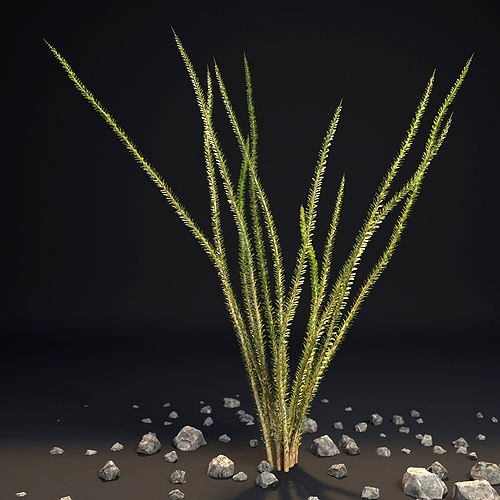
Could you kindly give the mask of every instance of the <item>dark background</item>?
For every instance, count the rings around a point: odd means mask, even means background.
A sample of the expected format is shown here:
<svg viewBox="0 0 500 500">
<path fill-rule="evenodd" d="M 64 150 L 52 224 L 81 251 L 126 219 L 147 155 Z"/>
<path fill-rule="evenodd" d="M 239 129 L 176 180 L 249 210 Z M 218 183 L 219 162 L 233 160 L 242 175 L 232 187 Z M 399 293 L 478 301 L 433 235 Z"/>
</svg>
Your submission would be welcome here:
<svg viewBox="0 0 500 500">
<path fill-rule="evenodd" d="M 343 97 L 344 108 L 322 191 L 316 245 L 322 244 L 341 174 L 346 173 L 346 195 L 337 242 L 334 271 L 346 256 L 376 188 L 398 147 L 431 72 L 437 68 L 435 89 L 421 133 L 396 182 L 398 188 L 416 166 L 432 116 L 469 56 L 475 54 L 470 73 L 454 104 L 454 122 L 446 143 L 433 163 L 401 243 L 391 263 L 366 302 L 350 334 L 368 342 L 373 334 L 438 336 L 451 345 L 464 335 L 489 344 L 498 342 L 497 160 L 498 84 L 498 7 L 493 1 L 448 5 L 407 1 L 402 5 L 374 2 L 247 3 L 165 2 L 161 5 L 109 3 L 77 5 L 55 2 L 47 5 L 18 4 L 8 15 L 4 104 L 7 155 L 4 159 L 4 301 L 0 320 L 4 338 L 22 334 L 26 339 L 71 331 L 73 336 L 114 331 L 122 336 L 141 333 L 188 332 L 200 338 L 213 333 L 233 342 L 215 269 L 161 195 L 102 120 L 79 95 L 43 42 L 44 37 L 65 56 L 83 81 L 106 106 L 205 229 L 209 230 L 208 198 L 202 153 L 201 124 L 192 90 L 171 33 L 171 25 L 181 37 L 199 73 L 216 57 L 243 123 L 246 127 L 242 54 L 246 53 L 252 67 L 260 138 L 260 174 L 271 201 L 280 234 L 289 278 L 298 242 L 298 206 L 304 202 L 321 140 L 337 103 Z M 219 99 L 216 121 L 235 178 L 240 159 Z M 366 253 L 360 276 L 374 263 L 390 228 L 391 218 Z M 227 216 L 227 251 L 235 253 L 235 233 Z M 306 305 L 299 310 L 295 336 L 301 339 Z"/>
</svg>

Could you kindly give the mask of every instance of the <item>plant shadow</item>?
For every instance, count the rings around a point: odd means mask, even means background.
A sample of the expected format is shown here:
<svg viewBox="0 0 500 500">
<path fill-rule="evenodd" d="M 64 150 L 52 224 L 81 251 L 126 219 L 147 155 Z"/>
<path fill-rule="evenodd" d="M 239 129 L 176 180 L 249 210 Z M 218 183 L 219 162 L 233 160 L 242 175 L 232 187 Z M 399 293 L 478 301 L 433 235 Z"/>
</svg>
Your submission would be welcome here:
<svg viewBox="0 0 500 500">
<path fill-rule="evenodd" d="M 259 498 L 277 498 L 280 500 L 290 500 L 298 498 L 305 499 L 311 496 L 317 496 L 322 500 L 333 500 L 337 495 L 341 494 L 345 497 L 359 499 L 359 495 L 337 485 L 334 485 L 330 482 L 325 482 L 307 472 L 297 464 L 287 473 L 275 473 L 279 481 L 277 486 L 259 491 Z M 252 500 L 256 498 L 255 489 L 249 489 L 234 497 L 234 500 Z"/>
</svg>

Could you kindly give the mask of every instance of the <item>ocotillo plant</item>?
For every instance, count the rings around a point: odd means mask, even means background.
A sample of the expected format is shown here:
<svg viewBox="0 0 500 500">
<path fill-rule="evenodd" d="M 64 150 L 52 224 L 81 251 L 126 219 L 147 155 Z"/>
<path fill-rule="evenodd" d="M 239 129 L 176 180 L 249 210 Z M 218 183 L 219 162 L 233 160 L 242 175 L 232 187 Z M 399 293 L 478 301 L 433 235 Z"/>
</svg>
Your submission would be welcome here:
<svg viewBox="0 0 500 500">
<path fill-rule="evenodd" d="M 242 355 L 269 462 L 278 470 L 287 471 L 297 463 L 303 423 L 324 374 L 364 300 L 388 264 L 402 235 L 412 208 L 420 192 L 423 180 L 431 162 L 441 147 L 451 125 L 450 107 L 468 71 L 472 58 L 468 60 L 434 117 L 422 154 L 412 175 L 401 188 L 389 197 L 391 185 L 413 143 L 429 100 L 435 77 L 434 72 L 430 77 L 399 149 L 378 188 L 350 252 L 334 280 L 330 275 L 333 251 L 345 188 L 345 175 L 341 179 L 320 261 L 313 241 L 318 203 L 329 152 L 340 117 L 342 103 L 336 108 L 321 145 L 307 198 L 298 213 L 301 239 L 291 278 L 286 280 L 280 241 L 270 204 L 258 174 L 258 134 L 250 69 L 246 56 L 243 57 L 249 125 L 248 134 L 243 131 L 236 116 L 219 68 L 215 62 L 213 69 L 207 68 L 205 87 L 201 82 L 178 36 L 173 34 L 193 87 L 203 122 L 203 150 L 210 202 L 212 236 L 208 236 L 193 219 L 179 199 L 111 115 L 85 86 L 59 52 L 47 42 L 48 46 L 78 90 L 103 118 L 156 185 L 201 246 L 217 270 L 225 301 Z M 212 115 L 214 100 L 214 76 L 242 157 L 237 183 L 233 179 L 216 132 Z M 290 370 L 288 345 L 291 327 L 305 281 L 306 267 L 309 271 L 311 291 L 310 309 L 301 356 L 292 380 Z M 400 210 L 385 248 L 352 299 L 351 292 L 360 261 L 368 244 L 387 216 L 398 206 Z M 238 258 L 242 294 L 237 295 L 230 276 L 220 214 L 219 183 L 221 183 L 236 227 L 239 241 Z"/>
</svg>

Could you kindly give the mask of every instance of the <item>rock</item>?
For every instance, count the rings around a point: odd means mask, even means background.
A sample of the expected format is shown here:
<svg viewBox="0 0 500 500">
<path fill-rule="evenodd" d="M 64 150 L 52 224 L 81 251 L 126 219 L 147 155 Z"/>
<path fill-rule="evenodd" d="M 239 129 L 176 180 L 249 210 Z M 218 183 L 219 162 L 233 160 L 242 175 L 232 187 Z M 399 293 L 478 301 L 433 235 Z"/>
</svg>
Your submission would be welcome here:
<svg viewBox="0 0 500 500">
<path fill-rule="evenodd" d="M 173 439 L 173 445 L 178 449 L 182 451 L 194 451 L 202 446 L 207 444 L 203 435 L 201 431 L 191 426 L 184 426 L 179 432 Z"/>
<path fill-rule="evenodd" d="M 411 450 L 407 448 L 402 448 L 401 451 L 402 452 L 406 454 L 410 454 L 411 452 Z"/>
<path fill-rule="evenodd" d="M 168 493 L 169 499 L 170 500 L 180 500 L 185 498 L 185 494 L 180 490 L 179 489 L 176 489 L 172 490 Z"/>
<path fill-rule="evenodd" d="M 241 471 L 236 474 L 232 476 L 232 479 L 237 482 L 242 482 L 247 480 L 248 478 L 247 474 L 245 474 L 245 473 Z"/>
<path fill-rule="evenodd" d="M 26 497 L 27 495 L 27 493 L 23 491 L 15 493 L 15 496 L 18 497 Z"/>
<path fill-rule="evenodd" d="M 214 421 L 213 421 L 212 417 L 208 416 L 209 417 L 206 417 L 202 425 L 208 427 L 212 425 L 213 425 Z"/>
<path fill-rule="evenodd" d="M 266 471 L 263 472 L 258 474 L 256 478 L 256 484 L 262 488 L 266 488 L 271 487 L 278 484 L 278 480 L 277 478 L 273 473 Z"/>
<path fill-rule="evenodd" d="M 115 443 L 114 443 L 110 449 L 111 451 L 116 452 L 123 450 L 124 446 L 121 443 L 117 442 Z"/>
<path fill-rule="evenodd" d="M 64 449 L 63 449 L 59 447 L 55 446 L 50 450 L 50 454 L 53 455 L 59 455 L 64 453 Z"/>
<path fill-rule="evenodd" d="M 420 441 L 422 440 L 423 436 L 421 433 L 419 433 L 415 435 L 415 438 L 419 440 Z"/>
<path fill-rule="evenodd" d="M 156 453 L 161 449 L 161 445 L 160 441 L 156 438 L 156 434 L 150 432 L 143 435 L 142 439 L 138 445 L 136 451 L 138 454 L 152 455 Z"/>
<path fill-rule="evenodd" d="M 377 413 L 375 413 L 370 416 L 370 422 L 371 424 L 376 426 L 384 424 L 383 423 L 383 417 Z"/>
<path fill-rule="evenodd" d="M 115 480 L 119 477 L 120 473 L 120 471 L 113 461 L 108 461 L 104 466 L 99 472 L 99 477 L 105 481 L 110 481 Z"/>
<path fill-rule="evenodd" d="M 85 453 L 86 456 L 96 455 L 97 454 L 97 450 L 89 449 L 87 449 Z"/>
<path fill-rule="evenodd" d="M 476 415 L 477 418 L 479 419 L 483 419 L 484 417 L 482 413 L 481 412 L 477 412 Z"/>
<path fill-rule="evenodd" d="M 385 438 L 388 436 L 384 433 L 380 433 L 379 435 L 380 436 L 378 437 Z"/>
<path fill-rule="evenodd" d="M 186 482 L 186 471 L 182 470 L 174 470 L 170 477 L 170 483 L 175 484 L 185 484 Z"/>
<path fill-rule="evenodd" d="M 499 464 L 484 461 L 480 461 L 473 466 L 470 473 L 470 477 L 474 480 L 484 480 L 488 481 L 492 485 L 496 485 L 500 484 L 500 468 Z"/>
<path fill-rule="evenodd" d="M 150 418 L 145 418 L 141 419 L 141 422 L 146 424 L 150 424 L 152 423 L 152 419 Z"/>
<path fill-rule="evenodd" d="M 402 426 L 397 430 L 401 433 L 404 433 L 409 434 L 410 430 L 408 427 Z"/>
<path fill-rule="evenodd" d="M 376 454 L 381 457 L 390 457 L 391 455 L 391 451 L 386 447 L 378 447 L 376 450 Z"/>
<path fill-rule="evenodd" d="M 320 500 L 319 497 L 315 496 L 310 496 L 306 499 L 309 500 Z"/>
<path fill-rule="evenodd" d="M 355 440 L 349 436 L 344 434 L 343 434 L 339 442 L 339 446 L 342 451 L 349 455 L 357 455 L 361 452 Z"/>
<path fill-rule="evenodd" d="M 168 416 L 168 418 L 173 419 L 177 419 L 179 416 L 177 412 L 175 411 L 171 411 Z"/>
<path fill-rule="evenodd" d="M 256 439 L 251 439 L 249 442 L 250 447 L 252 447 L 253 448 L 258 446 L 258 440 Z"/>
<path fill-rule="evenodd" d="M 419 424 L 423 424 L 424 422 L 425 421 L 421 418 L 417 418 L 415 422 Z"/>
<path fill-rule="evenodd" d="M 63 496 L 65 497 L 61 497 L 60 500 L 72 500 L 71 496 Z"/>
<path fill-rule="evenodd" d="M 314 419 L 310 418 L 305 418 L 303 423 L 302 430 L 303 433 L 316 433 L 318 430 L 317 422 Z"/>
<path fill-rule="evenodd" d="M 223 398 L 223 407 L 226 408 L 236 408 L 240 407 L 241 404 L 239 400 L 238 400 L 234 398 L 227 397 Z"/>
<path fill-rule="evenodd" d="M 467 448 L 463 446 L 459 446 L 456 450 L 457 455 L 458 454 L 462 454 L 466 455 L 468 452 Z"/>
<path fill-rule="evenodd" d="M 486 436 L 482 434 L 478 434 L 476 437 L 476 439 L 482 441 L 486 440 Z"/>
<path fill-rule="evenodd" d="M 442 454 L 446 453 L 446 450 L 440 446 L 438 445 L 437 445 L 433 447 L 433 453 L 436 454 Z"/>
<path fill-rule="evenodd" d="M 321 403 L 325 403 L 323 404 L 329 403 L 329 400 L 327 398 L 323 398 L 322 400 L 321 398 Z"/>
<path fill-rule="evenodd" d="M 343 423 L 340 421 L 333 423 L 333 427 L 338 430 L 343 430 L 344 426 L 343 428 Z"/>
<path fill-rule="evenodd" d="M 310 451 L 315 455 L 321 457 L 336 456 L 334 455 L 340 454 L 340 451 L 332 440 L 328 435 L 324 435 L 313 440 L 310 446 Z"/>
<path fill-rule="evenodd" d="M 270 472 L 274 470 L 274 468 L 268 461 L 264 460 L 262 461 L 261 461 L 257 467 L 257 471 L 261 473 L 262 472 L 266 472 L 264 471 Z"/>
<path fill-rule="evenodd" d="M 239 418 L 240 422 L 245 423 L 248 425 L 249 423 L 253 423 L 254 421 L 254 417 L 251 415 L 247 413 L 244 413 L 239 416 Z"/>
<path fill-rule="evenodd" d="M 171 403 L 170 402 L 166 402 L 161 406 L 165 408 L 166 407 L 170 407 L 171 405 Z"/>
<path fill-rule="evenodd" d="M 218 441 L 225 443 L 229 443 L 231 440 L 231 438 L 226 434 L 224 434 L 218 437 Z"/>
<path fill-rule="evenodd" d="M 461 437 L 456 440 L 452 442 L 453 446 L 456 448 L 463 447 L 468 448 L 469 446 L 468 442 L 462 437 Z"/>
<path fill-rule="evenodd" d="M 424 434 L 420 442 L 421 445 L 427 447 L 429 447 L 433 445 L 432 438 L 432 436 L 428 434 Z"/>
<path fill-rule="evenodd" d="M 407 495 L 420 500 L 435 500 L 442 499 L 447 492 L 447 488 L 444 482 L 436 475 L 422 467 L 409 467 L 403 476 L 402 481 L 404 493 Z"/>
<path fill-rule="evenodd" d="M 135 404 L 133 404 L 132 407 L 134 409 L 138 409 L 139 407 L 139 405 Z"/>
<path fill-rule="evenodd" d="M 164 456 L 164 460 L 170 463 L 173 463 L 177 461 L 178 459 L 178 457 L 175 450 L 165 454 Z"/>
<path fill-rule="evenodd" d="M 210 405 L 206 405 L 208 406 L 205 406 L 200 409 L 200 413 L 203 414 L 211 414 L 212 412 L 212 407 Z"/>
<path fill-rule="evenodd" d="M 172 422 L 168 421 L 164 421 L 163 425 L 165 426 L 172 425 Z"/>
<path fill-rule="evenodd" d="M 237 411 L 236 414 L 236 415 L 240 416 L 245 413 L 246 413 L 245 410 L 241 409 Z"/>
<path fill-rule="evenodd" d="M 207 475 L 210 477 L 219 479 L 220 478 L 228 478 L 234 476 L 234 462 L 224 455 L 219 455 L 211 460 L 208 466 Z"/>
<path fill-rule="evenodd" d="M 362 491 L 361 496 L 362 499 L 379 499 L 379 488 L 374 487 L 370 486 L 365 486 Z"/>
<path fill-rule="evenodd" d="M 435 460 L 427 469 L 428 471 L 437 475 L 443 481 L 448 479 L 448 472 L 446 468 L 439 462 Z"/>
<path fill-rule="evenodd" d="M 399 415 L 393 415 L 391 419 L 391 420 L 395 425 L 399 426 L 404 424 L 405 423 L 403 417 Z"/>
<path fill-rule="evenodd" d="M 455 482 L 452 495 L 453 500 L 498 500 L 500 497 L 487 480 L 474 480 L 472 481 Z"/>
<path fill-rule="evenodd" d="M 359 422 L 361 423 L 357 423 L 354 427 L 354 430 L 357 432 L 366 432 L 367 428 L 367 423 L 365 422 Z"/>
<path fill-rule="evenodd" d="M 344 410 L 346 412 L 352 412 L 352 407 L 348 406 L 349 407 L 345 407 Z"/>
<path fill-rule="evenodd" d="M 327 474 L 328 474 L 333 477 L 339 479 L 341 479 L 347 476 L 348 474 L 345 464 L 341 463 L 339 464 L 334 464 L 328 469 Z"/>
<path fill-rule="evenodd" d="M 419 418 L 421 415 L 419 411 L 414 409 L 410 411 L 410 416 L 415 418 Z"/>
<path fill-rule="evenodd" d="M 471 451 L 473 452 L 468 453 L 467 458 L 469 458 L 471 460 L 477 460 L 478 458 L 477 453 L 475 451 Z"/>
<path fill-rule="evenodd" d="M 498 418 L 497 418 L 494 416 L 491 417 L 491 422 L 494 423 L 498 423 Z"/>
</svg>

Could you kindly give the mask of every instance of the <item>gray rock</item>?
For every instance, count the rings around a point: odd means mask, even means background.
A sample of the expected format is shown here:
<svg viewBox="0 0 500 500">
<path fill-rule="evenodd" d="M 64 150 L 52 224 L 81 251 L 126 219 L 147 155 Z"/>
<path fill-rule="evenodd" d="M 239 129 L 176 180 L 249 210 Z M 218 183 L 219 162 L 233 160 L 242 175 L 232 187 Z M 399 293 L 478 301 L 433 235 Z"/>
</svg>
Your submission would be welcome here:
<svg viewBox="0 0 500 500">
<path fill-rule="evenodd" d="M 249 442 L 250 447 L 252 447 L 253 448 L 258 446 L 258 440 L 256 439 L 251 439 Z"/>
<path fill-rule="evenodd" d="M 95 455 L 98 453 L 97 450 L 89 449 L 87 449 L 85 453 L 86 456 L 90 456 Z"/>
<path fill-rule="evenodd" d="M 464 446 L 460 446 L 456 449 L 456 453 L 459 454 L 467 455 L 468 451 L 466 447 Z"/>
<path fill-rule="evenodd" d="M 467 458 L 469 458 L 471 460 L 477 460 L 478 458 L 477 453 L 474 451 L 468 453 Z"/>
<path fill-rule="evenodd" d="M 156 434 L 151 432 L 143 435 L 142 439 L 138 445 L 136 451 L 138 454 L 152 455 L 156 453 L 161 449 L 161 445 L 160 441 L 156 438 Z"/>
<path fill-rule="evenodd" d="M 23 491 L 15 493 L 15 496 L 18 497 L 26 497 L 27 495 L 27 493 Z"/>
<path fill-rule="evenodd" d="M 477 440 L 482 441 L 486 440 L 486 436 L 482 434 L 478 434 L 476 437 Z"/>
<path fill-rule="evenodd" d="M 138 409 L 139 407 L 139 405 L 135 404 L 133 404 L 132 407 L 134 409 Z"/>
<path fill-rule="evenodd" d="M 258 474 L 256 478 L 256 484 L 262 488 L 266 488 L 271 487 L 278 484 L 278 480 L 277 478 L 273 473 L 266 471 L 263 472 Z"/>
<path fill-rule="evenodd" d="M 175 484 L 185 484 L 186 482 L 186 471 L 182 470 L 174 470 L 170 477 L 170 483 Z"/>
<path fill-rule="evenodd" d="M 329 400 L 327 398 L 323 398 L 322 400 L 321 398 L 321 403 L 325 403 L 323 404 L 329 403 Z"/>
<path fill-rule="evenodd" d="M 208 466 L 207 475 L 210 477 L 219 479 L 220 478 L 228 478 L 234 476 L 234 462 L 224 455 L 219 455 L 211 460 Z"/>
<path fill-rule="evenodd" d="M 473 480 L 484 480 L 488 481 L 492 485 L 496 485 L 500 484 L 500 466 L 495 463 L 483 461 L 479 461 L 478 463 L 473 466 L 471 470 L 470 475 Z"/>
<path fill-rule="evenodd" d="M 310 418 L 305 418 L 303 423 L 302 430 L 303 433 L 316 433 L 318 430 L 317 422 L 314 419 Z"/>
<path fill-rule="evenodd" d="M 179 416 L 177 412 L 175 411 L 171 411 L 168 416 L 171 419 L 177 419 Z"/>
<path fill-rule="evenodd" d="M 365 422 L 361 422 L 356 424 L 355 423 L 354 430 L 357 432 L 361 432 L 359 433 L 366 432 L 367 428 L 367 423 Z"/>
<path fill-rule="evenodd" d="M 438 445 L 437 445 L 433 447 L 433 453 L 436 454 L 445 454 L 446 452 L 446 450 L 440 446 Z"/>
<path fill-rule="evenodd" d="M 491 422 L 494 423 L 498 423 L 498 418 L 494 416 L 491 417 Z"/>
<path fill-rule="evenodd" d="M 254 417 L 251 415 L 247 413 L 244 413 L 239 416 L 239 418 L 240 422 L 245 423 L 248 425 L 249 423 L 253 423 L 254 421 Z"/>
<path fill-rule="evenodd" d="M 208 406 L 205 406 L 200 409 L 200 413 L 203 414 L 211 414 L 212 412 L 212 407 L 210 405 L 206 405 Z"/>
<path fill-rule="evenodd" d="M 99 472 L 99 477 L 105 481 L 110 481 L 115 480 L 119 477 L 120 473 L 120 471 L 113 461 L 108 461 L 104 466 Z"/>
<path fill-rule="evenodd" d="M 229 443 L 231 440 L 231 438 L 226 434 L 224 434 L 218 437 L 218 441 L 225 443 Z"/>
<path fill-rule="evenodd" d="M 422 440 L 423 436 L 421 433 L 419 433 L 415 435 L 415 438 L 419 440 L 420 441 Z"/>
<path fill-rule="evenodd" d="M 409 428 L 405 426 L 400 426 L 402 427 L 399 427 L 398 431 L 401 433 L 409 434 L 410 433 L 410 429 Z"/>
<path fill-rule="evenodd" d="M 172 490 L 168 493 L 169 499 L 170 500 L 181 500 L 185 498 L 185 494 L 180 490 L 179 489 L 176 489 Z"/>
<path fill-rule="evenodd" d="M 313 440 L 310 446 L 310 451 L 315 455 L 321 457 L 325 457 L 334 456 L 341 453 L 331 438 L 327 435 L 324 435 Z"/>
<path fill-rule="evenodd" d="M 270 472 L 274 470 L 274 468 L 268 461 L 264 460 L 262 461 L 261 461 L 257 467 L 257 471 L 261 473 L 262 472 L 266 472 L 264 471 Z"/>
<path fill-rule="evenodd" d="M 223 398 L 223 407 L 226 408 L 236 408 L 240 407 L 241 403 L 238 399 L 228 397 L 224 397 L 226 398 Z"/>
<path fill-rule="evenodd" d="M 384 433 L 380 433 L 379 435 L 380 436 L 378 437 L 385 438 L 388 436 Z"/>
<path fill-rule="evenodd" d="M 403 476 L 402 481 L 404 493 L 407 495 L 420 500 L 435 500 L 442 499 L 447 492 L 447 488 L 445 484 L 437 475 L 430 472 L 422 467 L 409 467 Z"/>
<path fill-rule="evenodd" d="M 170 407 L 171 405 L 171 403 L 170 402 L 166 402 L 161 406 L 164 407 Z"/>
<path fill-rule="evenodd" d="M 59 455 L 64 453 L 64 449 L 63 449 L 59 447 L 55 446 L 50 450 L 50 454 L 53 455 Z"/>
<path fill-rule="evenodd" d="M 114 443 L 110 449 L 111 451 L 116 452 L 123 450 L 124 446 L 121 443 L 117 442 L 115 443 Z"/>
<path fill-rule="evenodd" d="M 379 499 L 380 493 L 379 488 L 374 487 L 370 486 L 365 486 L 362 491 L 361 496 L 362 499 L 373 500 Z"/>
<path fill-rule="evenodd" d="M 232 476 L 232 479 L 237 482 L 242 482 L 247 480 L 248 478 L 247 474 L 245 474 L 245 473 L 241 471 L 236 474 Z"/>
<path fill-rule="evenodd" d="M 320 500 L 319 497 L 315 496 L 310 496 L 306 499 L 309 500 Z"/>
<path fill-rule="evenodd" d="M 416 423 L 421 424 L 425 423 L 423 422 L 425 421 L 421 418 L 417 418 L 416 421 Z"/>
<path fill-rule="evenodd" d="M 378 447 L 376 450 L 376 454 L 381 457 L 390 457 L 391 455 L 391 451 L 386 447 Z"/>
<path fill-rule="evenodd" d="M 182 451 L 194 451 L 202 446 L 207 444 L 203 435 L 201 431 L 191 426 L 184 426 L 179 432 L 173 439 L 173 445 L 178 449 Z"/>
<path fill-rule="evenodd" d="M 172 422 L 168 421 L 164 421 L 163 425 L 165 426 L 172 425 Z"/>
<path fill-rule="evenodd" d="M 150 424 L 152 423 L 152 419 L 148 417 L 149 418 L 145 418 L 141 419 L 141 422 L 146 424 Z"/>
<path fill-rule="evenodd" d="M 478 419 L 482 419 L 484 418 L 484 414 L 483 416 L 482 412 L 478 412 L 477 411 L 476 416 Z"/>
<path fill-rule="evenodd" d="M 344 411 L 348 412 L 352 412 L 352 407 L 350 406 L 347 407 L 346 408 L 345 406 Z"/>
<path fill-rule="evenodd" d="M 339 464 L 334 464 L 328 469 L 327 474 L 335 478 L 340 479 L 347 477 L 348 473 L 345 464 L 341 463 Z"/>
<path fill-rule="evenodd" d="M 421 415 L 419 411 L 414 409 L 410 411 L 410 416 L 415 418 L 419 418 Z"/>
<path fill-rule="evenodd" d="M 357 455 L 361 452 L 360 451 L 359 447 L 356 442 L 353 438 L 347 435 L 343 434 L 339 442 L 339 448 L 345 453 L 349 455 Z"/>
<path fill-rule="evenodd" d="M 433 445 L 432 438 L 432 436 L 428 434 L 424 434 L 420 442 L 421 445 L 427 447 L 429 447 Z"/>
<path fill-rule="evenodd" d="M 177 462 L 178 458 L 178 457 L 175 450 L 165 454 L 164 456 L 164 460 L 170 463 L 174 463 Z"/>
<path fill-rule="evenodd" d="M 343 428 L 343 423 L 340 421 L 333 423 L 333 427 L 338 430 L 343 430 L 344 426 Z"/>
<path fill-rule="evenodd" d="M 60 500 L 72 500 L 71 496 L 63 496 L 65 497 L 61 497 Z"/>
<path fill-rule="evenodd" d="M 398 426 L 402 425 L 405 423 L 403 417 L 400 415 L 393 415 L 391 419 L 392 423 L 393 423 Z"/>
<path fill-rule="evenodd" d="M 463 447 L 468 448 L 469 446 L 468 442 L 462 437 L 461 437 L 452 442 L 452 443 L 455 448 Z"/>
<path fill-rule="evenodd" d="M 207 416 L 209 417 L 206 417 L 202 425 L 208 427 L 212 426 L 214 422 L 212 418 L 213 417 Z"/>
<path fill-rule="evenodd" d="M 238 410 L 236 413 L 235 411 L 236 415 L 240 416 L 245 413 L 246 413 L 245 410 L 242 409 Z"/>
<path fill-rule="evenodd" d="M 453 500 L 498 500 L 500 497 L 487 480 L 474 480 L 472 481 L 455 482 L 452 495 Z"/>
<path fill-rule="evenodd" d="M 370 416 L 370 422 L 371 424 L 376 426 L 384 424 L 383 423 L 383 417 L 377 413 L 375 413 Z"/>
<path fill-rule="evenodd" d="M 427 469 L 428 471 L 437 475 L 443 481 L 448 479 L 448 472 L 446 468 L 439 462 L 435 460 Z"/>
<path fill-rule="evenodd" d="M 407 448 L 402 448 L 401 451 L 402 452 L 405 454 L 410 454 L 411 452 L 411 450 Z"/>
</svg>

